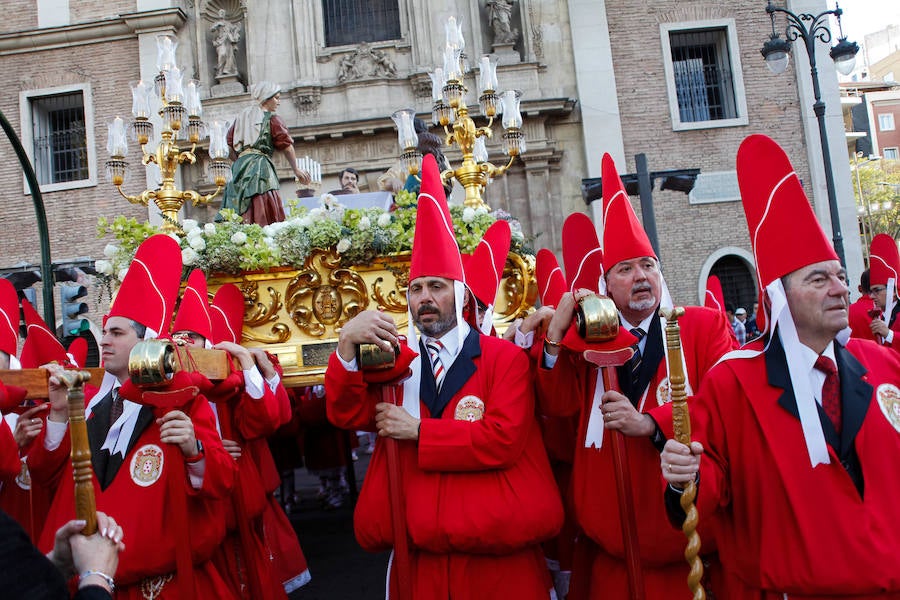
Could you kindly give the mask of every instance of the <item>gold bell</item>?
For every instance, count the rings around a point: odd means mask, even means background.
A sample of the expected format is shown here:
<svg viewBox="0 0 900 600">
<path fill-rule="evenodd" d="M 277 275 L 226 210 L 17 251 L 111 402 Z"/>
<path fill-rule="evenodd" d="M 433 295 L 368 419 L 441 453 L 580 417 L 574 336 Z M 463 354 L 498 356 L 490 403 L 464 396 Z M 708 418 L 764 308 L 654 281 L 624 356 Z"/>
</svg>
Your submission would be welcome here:
<svg viewBox="0 0 900 600">
<path fill-rule="evenodd" d="M 175 350 L 172 343 L 164 340 L 146 340 L 137 343 L 130 352 L 128 366 L 130 379 L 136 385 L 143 388 L 157 387 L 166 383 L 173 375 L 175 371 Z"/>
<path fill-rule="evenodd" d="M 616 338 L 620 322 L 618 311 L 614 302 L 609 297 L 596 294 L 592 294 L 579 299 L 575 315 L 575 322 L 578 333 L 586 342 L 593 343 L 608 341 Z"/>
<path fill-rule="evenodd" d="M 388 370 L 394 367 L 396 358 L 400 356 L 400 350 L 399 346 L 392 347 L 392 350 L 386 350 L 378 344 L 373 343 L 357 344 L 356 351 L 356 355 L 357 363 L 361 371 L 377 371 Z"/>
</svg>

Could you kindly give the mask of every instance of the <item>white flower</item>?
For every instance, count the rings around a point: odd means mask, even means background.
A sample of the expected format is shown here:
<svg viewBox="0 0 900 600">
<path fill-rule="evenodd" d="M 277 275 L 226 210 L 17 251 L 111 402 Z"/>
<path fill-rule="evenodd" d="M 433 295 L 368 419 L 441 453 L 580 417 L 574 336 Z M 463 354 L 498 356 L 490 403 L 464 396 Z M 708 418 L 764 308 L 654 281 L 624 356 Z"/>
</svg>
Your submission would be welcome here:
<svg viewBox="0 0 900 600">
<path fill-rule="evenodd" d="M 481 206 L 476 209 L 475 210 L 475 214 L 478 216 L 483 216 L 489 213 L 488 212 L 487 209 L 483 206 Z"/>
<path fill-rule="evenodd" d="M 189 239 L 197 238 L 201 238 L 204 234 L 204 230 L 199 227 L 192 229 L 188 232 L 186 237 Z"/>
<path fill-rule="evenodd" d="M 337 243 L 336 249 L 339 254 L 345 252 L 351 248 L 351 242 L 349 238 L 343 238 Z"/>
<path fill-rule="evenodd" d="M 238 231 L 231 236 L 230 241 L 236 245 L 242 245 L 247 242 L 247 237 L 244 232 Z"/>
<path fill-rule="evenodd" d="M 216 226 L 212 223 L 206 223 L 203 228 L 205 234 L 210 236 L 215 234 L 216 230 Z"/>
<path fill-rule="evenodd" d="M 113 270 L 112 263 L 107 260 L 97 260 L 94 265 L 96 270 L 101 274 L 109 276 L 113 274 Z"/>
<path fill-rule="evenodd" d="M 391 222 L 391 215 L 388 213 L 382 213 L 378 218 L 377 222 L 378 226 L 383 228 L 389 226 Z"/>
<path fill-rule="evenodd" d="M 470 207 L 466 207 L 463 212 L 462 219 L 464 223 L 470 223 L 474 220 L 475 216 L 475 210 Z"/>
<path fill-rule="evenodd" d="M 182 228 L 185 233 L 189 233 L 193 230 L 198 229 L 199 225 L 198 221 L 193 219 L 184 219 L 182 222 Z"/>
<path fill-rule="evenodd" d="M 107 244 L 104 249 L 103 254 L 108 258 L 114 258 L 116 255 L 119 249 L 118 247 L 112 244 Z"/>
<path fill-rule="evenodd" d="M 199 256 L 192 248 L 189 247 L 182 250 L 182 261 L 184 265 L 193 265 L 198 260 Z"/>
<path fill-rule="evenodd" d="M 169 232 L 171 233 L 168 233 L 169 237 L 170 237 L 180 245 L 181 241 L 181 237 L 177 234 L 173 232 Z"/>
<path fill-rule="evenodd" d="M 308 214 L 308 218 L 313 222 L 322 220 L 326 217 L 324 209 L 316 207 L 318 208 L 311 209 Z"/>
<path fill-rule="evenodd" d="M 366 216 L 362 216 L 358 223 L 358 228 L 360 231 L 364 231 L 368 230 L 371 226 L 371 220 Z"/>
<path fill-rule="evenodd" d="M 117 278 L 120 282 L 124 280 L 128 272 L 128 268 L 126 267 L 121 269 L 120 269 L 117 274 Z"/>
<path fill-rule="evenodd" d="M 206 247 L 206 243 L 202 236 L 196 236 L 198 237 L 189 238 L 189 247 L 197 252 L 203 251 Z"/>
<path fill-rule="evenodd" d="M 267 236 L 263 238 L 263 243 L 264 241 L 265 245 L 272 249 L 277 249 L 277 245 L 273 237 L 272 237 Z"/>
<path fill-rule="evenodd" d="M 327 193 L 322 195 L 320 201 L 323 207 L 329 210 L 336 206 L 338 203 L 337 198 L 331 194 Z"/>
</svg>

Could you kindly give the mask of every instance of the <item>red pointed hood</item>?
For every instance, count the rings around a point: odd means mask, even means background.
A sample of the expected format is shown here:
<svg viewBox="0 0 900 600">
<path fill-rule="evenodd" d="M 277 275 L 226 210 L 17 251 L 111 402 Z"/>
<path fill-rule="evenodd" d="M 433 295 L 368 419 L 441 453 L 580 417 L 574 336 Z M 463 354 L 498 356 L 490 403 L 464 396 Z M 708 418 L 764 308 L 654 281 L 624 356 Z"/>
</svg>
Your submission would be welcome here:
<svg viewBox="0 0 900 600">
<path fill-rule="evenodd" d="M 492 224 L 485 233 L 468 262 L 465 269 L 466 282 L 474 295 L 485 305 L 493 305 L 502 277 L 511 242 L 511 231 L 508 221 L 500 220 Z"/>
<path fill-rule="evenodd" d="M 27 329 L 27 336 L 23 345 L 20 360 L 23 368 L 35 368 L 54 361 L 62 365 L 68 364 L 69 359 L 65 348 L 49 328 L 27 299 L 22 299 L 22 307 Z"/>
<path fill-rule="evenodd" d="M 536 276 L 541 304 L 547 306 L 556 307 L 561 297 L 568 290 L 562 271 L 554 254 L 549 249 L 542 249 L 538 251 L 536 258 Z"/>
<path fill-rule="evenodd" d="M 657 258 L 648 237 L 634 211 L 612 158 L 608 153 L 602 157 L 603 225 L 603 248 L 604 254 L 603 267 L 606 272 L 619 262 L 646 256 Z"/>
<path fill-rule="evenodd" d="M 210 310 L 213 327 L 212 340 L 214 344 L 224 341 L 240 344 L 242 340 L 242 332 L 245 309 L 244 299 L 240 290 L 236 285 L 230 283 L 222 285 L 215 295 Z"/>
<path fill-rule="evenodd" d="M 439 277 L 465 282 L 465 278 L 452 220 L 443 189 L 437 164 L 433 156 L 429 154 L 423 160 L 421 189 L 418 199 L 417 213 L 409 277 L 410 282 L 422 276 Z"/>
<path fill-rule="evenodd" d="M 168 334 L 172 316 L 180 285 L 182 266 L 181 251 L 177 242 L 167 235 L 159 234 L 150 237 L 140 245 L 114 300 L 107 317 L 119 316 L 139 322 L 162 336 Z"/>
<path fill-rule="evenodd" d="M 213 330 L 208 301 L 207 283 L 203 271 L 196 269 L 190 273 L 176 316 L 172 332 L 190 331 L 200 335 L 211 342 L 213 337 Z"/>
<path fill-rule="evenodd" d="M 878 234 L 871 240 L 869 264 L 870 270 L 870 285 L 879 285 L 886 286 L 889 279 L 894 279 L 897 283 L 900 270 L 900 256 L 896 241 L 888 234 Z"/>
<path fill-rule="evenodd" d="M 81 337 L 76 337 L 71 342 L 67 350 L 70 362 L 74 366 L 80 368 L 84 368 L 86 364 L 88 349 L 87 339 Z"/>
<path fill-rule="evenodd" d="M 839 260 L 818 221 L 787 155 L 779 145 L 767 136 L 757 134 L 750 136 L 743 141 L 737 153 L 737 175 L 755 259 L 760 288 L 764 289 L 775 280 L 808 265 L 827 260 Z M 785 247 L 785 240 L 790 240 L 789 252 Z"/>
<path fill-rule="evenodd" d="M 582 288 L 595 292 L 599 292 L 599 282 L 604 270 L 603 256 L 596 230 L 593 223 L 588 216 L 582 213 L 574 213 L 565 220 L 562 230 L 562 250 L 569 292 Z"/>
<path fill-rule="evenodd" d="M 708 277 L 707 282 L 704 302 L 704 306 L 723 313 L 725 312 L 725 305 L 723 292 L 720 280 L 717 276 L 713 275 Z"/>
<path fill-rule="evenodd" d="M 18 296 L 14 287 L 10 281 L 4 278 L 0 278 L 0 350 L 8 354 L 12 357 L 16 356 L 18 349 L 19 321 L 19 309 Z"/>
</svg>

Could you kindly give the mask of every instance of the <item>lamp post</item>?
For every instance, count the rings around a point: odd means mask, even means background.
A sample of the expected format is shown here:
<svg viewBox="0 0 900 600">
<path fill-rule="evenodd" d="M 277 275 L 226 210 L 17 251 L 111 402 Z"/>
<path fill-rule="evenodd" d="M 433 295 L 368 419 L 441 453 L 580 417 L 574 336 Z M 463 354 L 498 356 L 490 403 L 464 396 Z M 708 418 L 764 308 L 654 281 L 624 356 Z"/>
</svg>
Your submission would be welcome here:
<svg viewBox="0 0 900 600">
<path fill-rule="evenodd" d="M 832 35 L 827 23 L 830 14 L 836 17 L 839 29 L 838 43 L 831 47 L 830 54 L 839 73 L 846 75 L 852 71 L 859 48 L 855 42 L 849 42 L 843 34 L 840 19 L 842 12 L 837 3 L 834 10 L 827 10 L 815 15 L 808 13 L 796 14 L 785 8 L 776 6 L 769 0 L 765 10 L 770 16 L 772 27 L 770 38 L 763 46 L 761 52 L 770 70 L 776 74 L 783 73 L 787 66 L 792 42 L 801 39 L 808 55 L 815 99 L 813 107 L 818 123 L 825 173 L 826 185 L 833 236 L 833 245 L 842 265 L 846 266 L 840 222 L 825 121 L 825 104 L 822 99 L 816 64 L 815 40 L 827 44 L 831 43 Z M 777 33 L 775 23 L 776 13 L 782 13 L 786 15 L 785 40 Z"/>
</svg>

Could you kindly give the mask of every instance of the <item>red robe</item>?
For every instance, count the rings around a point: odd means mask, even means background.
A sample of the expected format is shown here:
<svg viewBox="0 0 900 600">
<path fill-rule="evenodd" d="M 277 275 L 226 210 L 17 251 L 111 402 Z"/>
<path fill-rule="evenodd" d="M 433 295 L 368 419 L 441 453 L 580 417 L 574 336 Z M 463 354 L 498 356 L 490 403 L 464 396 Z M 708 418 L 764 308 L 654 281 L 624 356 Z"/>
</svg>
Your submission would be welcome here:
<svg viewBox="0 0 900 600">
<path fill-rule="evenodd" d="M 849 306 L 849 323 L 852 333 L 852 337 L 863 339 L 874 340 L 875 338 L 871 330 L 870 325 L 873 319 L 868 312 L 874 308 L 874 301 L 867 295 L 863 295 Z"/>
<path fill-rule="evenodd" d="M 605 431 L 601 448 L 585 448 L 585 440 L 597 371 L 580 356 L 564 350 L 552 369 L 539 368 L 537 379 L 538 402 L 544 413 L 553 416 L 579 415 L 578 436 L 574 439 L 573 498 L 578 523 L 589 538 L 597 544 L 590 577 L 590 599 L 629 597 L 610 431 Z M 663 502 L 659 502 L 659 451 L 647 438 L 626 438 L 628 469 L 636 505 L 638 543 L 647 600 L 690 598 L 686 582 L 688 566 L 683 557 L 685 539 L 682 533 L 671 529 Z M 704 375 L 733 345 L 723 313 L 700 307 L 687 307 L 685 315 L 679 319 L 688 380 L 695 391 Z M 652 415 L 664 433 L 671 430 L 671 405 L 666 403 L 667 368 L 658 320 L 653 320 L 643 355 L 646 364 L 654 354 L 660 358 L 656 371 L 649 380 L 643 411 Z M 713 551 L 715 546 L 704 537 L 703 544 L 704 553 Z M 573 582 L 583 574 L 573 573 Z"/>
<path fill-rule="evenodd" d="M 158 576 L 174 576 L 163 587 L 159 600 L 178 599 L 179 578 L 175 572 L 175 543 L 183 538 L 172 518 L 168 493 L 166 459 L 177 452 L 166 452 L 161 464 L 159 460 L 164 445 L 160 440 L 160 430 L 150 408 L 142 407 L 135 430 L 137 438 L 129 447 L 121 466 L 109 486 L 102 490 L 96 475 L 92 476 L 97 509 L 111 515 L 124 530 L 126 550 L 120 554 L 116 577 L 116 599 L 142 599 L 142 580 Z M 203 444 L 206 463 L 202 487 L 196 491 L 185 476 L 183 488 L 187 497 L 189 530 L 195 581 L 195 598 L 236 598 L 212 565 L 210 558 L 226 533 L 222 499 L 231 491 L 234 475 L 234 462 L 224 449 L 215 426 L 215 418 L 205 398 L 198 396 L 193 402 L 189 411 L 197 438 Z M 52 547 L 54 534 L 59 527 L 75 517 L 74 484 L 70 454 L 69 431 L 56 451 L 47 451 L 44 446 L 45 429 L 36 439 L 29 460 L 33 478 L 58 486 L 39 545 L 44 552 Z M 86 404 L 97 390 L 86 385 Z M 103 440 L 92 440 L 92 447 L 99 449 Z"/>
<path fill-rule="evenodd" d="M 426 360 L 421 380 L 421 428 L 418 442 L 399 442 L 406 517 L 411 551 L 413 596 L 417 600 L 474 599 L 502 597 L 530 600 L 547 599 L 551 585 L 539 544 L 558 532 L 564 515 L 536 422 L 527 355 L 507 341 L 480 335 L 472 330 L 448 372 L 438 395 Z M 325 373 L 328 417 L 341 428 L 374 430 L 374 405 L 382 400 L 379 386 L 367 386 L 360 372 L 347 372 L 334 354 Z M 355 529 L 358 542 L 369 551 L 381 551 L 393 546 L 384 443 L 377 443 L 355 512 Z"/>
<path fill-rule="evenodd" d="M 700 515 L 716 515 L 719 553 L 727 576 L 729 600 L 846 599 L 900 598 L 900 531 L 895 518 L 900 489 L 896 460 L 900 453 L 900 364 L 897 354 L 866 340 L 851 339 L 844 349 L 834 344 L 841 383 L 843 423 L 840 441 L 830 428 L 824 427 L 831 463 L 811 468 L 781 344 L 774 342 L 763 356 L 727 359 L 707 375 L 691 410 L 694 439 L 704 445 L 698 498 Z M 842 463 L 852 464 L 851 449 L 856 451 L 863 479 L 862 497 Z"/>
</svg>

